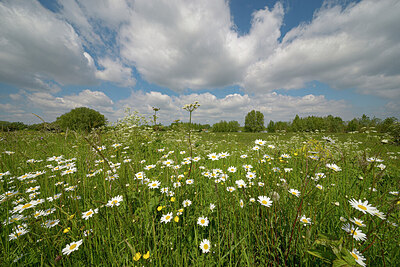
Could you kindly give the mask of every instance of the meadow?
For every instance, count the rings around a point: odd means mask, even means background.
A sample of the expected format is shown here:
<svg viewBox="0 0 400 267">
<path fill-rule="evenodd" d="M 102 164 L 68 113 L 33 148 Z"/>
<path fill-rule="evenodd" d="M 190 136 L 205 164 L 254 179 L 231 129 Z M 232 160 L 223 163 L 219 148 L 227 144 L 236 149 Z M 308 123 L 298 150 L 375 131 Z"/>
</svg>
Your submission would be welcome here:
<svg viewBox="0 0 400 267">
<path fill-rule="evenodd" d="M 399 214 L 400 147 L 382 142 L 385 136 L 372 133 L 338 134 L 318 133 L 228 133 L 188 132 L 186 128 L 160 132 L 129 125 L 104 132 L 95 131 L 89 134 L 70 132 L 61 133 L 21 131 L 0 134 L 0 231 L 1 239 L 0 262 L 2 266 L 44 265 L 87 266 L 284 266 L 398 266 L 400 262 Z"/>
</svg>

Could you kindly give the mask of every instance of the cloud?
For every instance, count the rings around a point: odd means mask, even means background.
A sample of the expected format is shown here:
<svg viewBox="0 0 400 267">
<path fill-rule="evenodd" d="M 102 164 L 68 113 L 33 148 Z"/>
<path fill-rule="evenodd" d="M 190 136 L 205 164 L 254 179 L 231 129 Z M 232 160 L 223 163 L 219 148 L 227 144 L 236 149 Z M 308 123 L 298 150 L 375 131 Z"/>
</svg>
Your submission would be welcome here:
<svg viewBox="0 0 400 267">
<path fill-rule="evenodd" d="M 192 103 L 197 100 L 201 105 L 197 110 L 193 112 L 193 121 L 196 122 L 212 124 L 221 120 L 237 120 L 243 125 L 246 114 L 253 109 L 261 111 L 265 117 L 266 123 L 270 120 L 280 120 L 289 121 L 297 114 L 300 116 L 325 116 L 330 114 L 336 116 L 340 116 L 346 119 L 352 118 L 351 107 L 348 103 L 342 100 L 328 100 L 323 96 L 309 95 L 297 97 L 274 93 L 263 93 L 255 95 L 248 95 L 232 94 L 228 95 L 223 98 L 218 98 L 214 95 L 210 93 L 195 94 L 175 96 L 171 96 L 157 92 L 146 92 L 138 91 L 132 93 L 130 97 L 117 103 L 121 107 L 128 107 L 150 117 L 154 114 L 152 107 L 157 107 L 161 109 L 158 113 L 159 119 L 163 124 L 168 124 L 177 119 L 184 121 L 188 121 L 188 115 L 187 111 L 182 110 L 183 105 Z"/>
<path fill-rule="evenodd" d="M 131 5 L 129 1 L 121 0 L 87 0 L 83 1 L 69 0 L 58 0 L 60 7 L 60 15 L 70 23 L 77 31 L 85 44 L 85 46 L 100 50 L 104 53 L 111 54 L 118 54 L 118 48 L 115 43 L 115 36 L 118 32 L 119 28 L 121 24 L 128 21 L 131 14 Z"/>
<path fill-rule="evenodd" d="M 32 107 L 39 108 L 42 113 L 44 118 L 48 121 L 52 121 L 64 113 L 68 112 L 72 109 L 79 107 L 88 107 L 98 111 L 106 116 L 111 116 L 114 112 L 113 105 L 114 105 L 113 101 L 104 93 L 100 91 L 83 90 L 78 94 L 67 95 L 62 97 L 56 97 L 49 93 L 43 92 L 38 92 L 30 94 L 26 94 L 26 100 L 28 105 Z"/>
<path fill-rule="evenodd" d="M 255 63 L 248 68 L 244 81 L 244 87 L 248 90 L 257 92 L 264 91 L 272 91 L 278 88 L 292 89 L 301 88 L 309 81 L 317 80 L 328 84 L 333 88 L 339 89 L 356 88 L 359 93 L 377 95 L 383 97 L 400 97 L 400 60 L 393 60 L 400 57 L 400 32 L 399 27 L 393 26 L 400 24 L 400 2 L 393 0 L 378 1 L 364 0 L 359 3 L 348 5 L 345 9 L 337 5 L 326 5 L 316 12 L 311 22 L 307 24 L 302 24 L 288 32 L 284 37 L 281 43 L 270 56 Z"/>
<path fill-rule="evenodd" d="M 140 73 L 147 81 L 179 91 L 188 88 L 193 89 L 223 87 L 241 82 L 247 66 L 254 60 L 268 56 L 273 50 L 280 35 L 279 29 L 282 23 L 283 15 L 283 8 L 279 2 L 271 11 L 267 8 L 254 12 L 252 26 L 249 35 L 241 36 L 235 31 L 227 1 L 219 0 L 195 1 L 186 2 L 181 0 L 155 1 L 138 0 L 134 2 L 132 14 L 129 23 L 122 26 L 118 36 L 121 47 L 121 56 L 128 62 L 132 63 Z"/>
<path fill-rule="evenodd" d="M 124 67 L 119 61 L 115 61 L 109 58 L 103 58 L 98 61 L 98 64 L 104 68 L 104 70 L 100 70 L 96 71 L 96 77 L 101 80 L 114 82 L 121 86 L 126 87 L 130 87 L 135 85 L 136 81 L 132 76 L 132 69 L 128 67 Z"/>
<path fill-rule="evenodd" d="M 6 83 L 12 84 L 21 88 L 32 90 L 43 90 L 51 92 L 61 91 L 59 85 L 68 84 L 92 84 L 95 82 L 94 69 L 89 63 L 85 56 L 81 41 L 78 35 L 70 25 L 64 21 L 58 18 L 56 14 L 43 7 L 36 1 L 24 1 L 17 0 L 13 1 L 6 1 L 0 2 L 0 47 L 0 81 Z"/>
</svg>

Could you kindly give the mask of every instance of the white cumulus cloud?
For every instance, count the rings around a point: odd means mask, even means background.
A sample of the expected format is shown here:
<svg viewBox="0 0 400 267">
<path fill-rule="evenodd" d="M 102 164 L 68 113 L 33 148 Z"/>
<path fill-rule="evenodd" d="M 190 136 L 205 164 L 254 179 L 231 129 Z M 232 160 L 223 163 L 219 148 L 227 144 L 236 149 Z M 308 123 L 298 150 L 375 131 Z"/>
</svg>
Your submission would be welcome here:
<svg viewBox="0 0 400 267">
<path fill-rule="evenodd" d="M 114 82 L 121 86 L 128 87 L 135 85 L 136 81 L 132 76 L 132 69 L 128 67 L 123 66 L 121 62 L 113 60 L 109 58 L 98 59 L 98 64 L 104 68 L 104 70 L 100 70 L 96 71 L 96 77 L 102 80 Z"/>
<path fill-rule="evenodd" d="M 0 2 L 0 81 L 31 90 L 46 90 L 52 92 L 59 91 L 60 87 L 56 84 L 92 84 L 95 82 L 94 69 L 89 63 L 84 55 L 84 51 L 79 37 L 72 27 L 67 23 L 59 18 L 52 12 L 45 8 L 38 1 L 28 1 L 15 0 Z"/>
<path fill-rule="evenodd" d="M 199 123 L 207 123 L 212 124 L 221 120 L 237 120 L 243 125 L 246 114 L 253 109 L 261 111 L 265 115 L 266 124 L 270 120 L 279 120 L 288 121 L 294 118 L 297 113 L 300 116 L 326 116 L 330 114 L 336 116 L 340 116 L 345 119 L 352 119 L 351 105 L 343 100 L 328 100 L 322 95 L 291 96 L 280 94 L 274 92 L 251 95 L 230 94 L 222 98 L 218 98 L 214 95 L 210 93 L 195 94 L 175 96 L 171 96 L 157 92 L 147 92 L 137 91 L 132 93 L 129 98 L 122 100 L 117 104 L 121 107 L 129 107 L 133 110 L 136 110 L 150 118 L 154 113 L 151 107 L 157 107 L 161 110 L 157 113 L 160 119 L 158 120 L 167 125 L 177 119 L 184 121 L 188 121 L 188 112 L 182 109 L 183 105 L 192 103 L 197 100 L 201 105 L 197 110 L 193 112 L 193 121 Z"/>
<path fill-rule="evenodd" d="M 40 114 L 48 121 L 52 121 L 63 114 L 70 111 L 72 109 L 79 107 L 86 107 L 91 108 L 98 111 L 108 117 L 113 115 L 114 111 L 113 107 L 114 103 L 104 92 L 98 91 L 84 90 L 77 94 L 66 95 L 61 97 L 56 97 L 49 93 L 44 92 L 26 93 L 26 102 L 28 106 L 41 110 Z"/>
<path fill-rule="evenodd" d="M 324 5 L 314 16 L 311 22 L 307 24 L 302 24 L 288 32 L 273 54 L 266 58 L 255 63 L 248 68 L 244 82 L 245 89 L 256 91 L 271 91 L 278 88 L 292 89 L 301 88 L 308 82 L 315 80 L 329 84 L 332 88 L 341 89 L 354 88 L 364 94 L 371 94 L 386 97 L 400 97 L 400 60 L 395 60 L 400 58 L 400 28 L 395 26 L 400 24 L 400 2 L 395 0 L 385 0 L 379 1 L 365 0 L 355 4 L 350 4 L 346 8 L 336 5 Z"/>
<path fill-rule="evenodd" d="M 255 12 L 253 16 L 252 27 L 248 35 L 240 36 L 234 29 L 228 2 L 221 0 L 191 1 L 175 0 L 160 0 L 154 1 L 138 0 L 134 2 L 132 14 L 129 24 L 124 24 L 119 33 L 119 41 L 121 45 L 121 56 L 127 61 L 132 63 L 147 81 L 178 91 L 188 88 L 194 89 L 220 87 L 240 83 L 247 67 L 252 61 L 269 55 L 277 44 L 277 39 L 280 35 L 279 29 L 282 23 L 283 15 L 282 5 L 278 3 L 271 11 L 267 8 Z"/>
</svg>

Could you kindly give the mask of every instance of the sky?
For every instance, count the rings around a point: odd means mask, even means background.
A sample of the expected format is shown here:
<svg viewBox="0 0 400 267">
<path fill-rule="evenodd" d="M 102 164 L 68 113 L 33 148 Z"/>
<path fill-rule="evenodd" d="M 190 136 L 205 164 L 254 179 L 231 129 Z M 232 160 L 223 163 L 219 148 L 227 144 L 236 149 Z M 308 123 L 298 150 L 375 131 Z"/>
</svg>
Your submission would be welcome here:
<svg viewBox="0 0 400 267">
<path fill-rule="evenodd" d="M 224 120 L 236 120 L 243 125 L 245 116 L 250 110 L 260 110 L 264 115 L 266 121 L 291 121 L 297 113 L 300 117 L 333 115 L 348 120 L 365 114 L 372 118 L 400 117 L 400 0 L 363 0 L 359 1 L 339 0 L 280 0 L 131 0 L 0 0 L 0 120 L 19 121 L 29 124 L 42 122 L 34 114 L 49 122 L 74 108 L 85 106 L 96 110 L 105 115 L 110 122 L 115 122 L 126 115 L 127 107 L 150 118 L 154 107 L 159 107 L 158 121 L 167 126 L 175 120 L 188 121 L 188 114 L 181 106 L 198 100 L 201 106 L 193 113 L 193 122 L 211 124 Z"/>
</svg>

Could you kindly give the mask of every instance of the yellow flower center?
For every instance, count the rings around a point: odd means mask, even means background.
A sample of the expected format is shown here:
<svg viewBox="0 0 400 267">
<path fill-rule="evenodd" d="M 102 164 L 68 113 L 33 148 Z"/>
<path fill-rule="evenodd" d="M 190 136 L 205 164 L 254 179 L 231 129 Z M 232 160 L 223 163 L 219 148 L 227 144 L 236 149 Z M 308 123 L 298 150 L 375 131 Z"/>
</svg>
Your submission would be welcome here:
<svg viewBox="0 0 400 267">
<path fill-rule="evenodd" d="M 268 201 L 264 200 L 263 199 L 262 204 L 266 205 L 268 203 L 266 202 Z"/>
<path fill-rule="evenodd" d="M 354 230 L 349 231 L 352 233 L 350 234 L 357 235 L 357 232 Z"/>
<path fill-rule="evenodd" d="M 22 209 L 30 208 L 29 207 L 33 205 L 30 203 L 28 203 L 24 205 L 23 204 Z"/>
<path fill-rule="evenodd" d="M 204 244 L 204 248 L 206 251 L 209 247 L 208 244 Z"/>
<path fill-rule="evenodd" d="M 355 260 L 358 260 L 358 257 L 355 253 L 351 252 L 351 254 Z"/>
<path fill-rule="evenodd" d="M 201 224 L 205 224 L 205 220 L 203 218 L 201 221 Z"/>
<path fill-rule="evenodd" d="M 117 204 L 119 202 L 117 200 L 113 200 L 111 204 Z"/>
<path fill-rule="evenodd" d="M 86 216 L 88 216 L 94 213 L 91 211 L 90 211 L 86 213 Z"/>
<path fill-rule="evenodd" d="M 166 218 L 164 219 L 168 220 L 172 217 L 170 216 L 166 216 Z"/>
<path fill-rule="evenodd" d="M 297 192 L 292 192 L 293 195 L 297 195 Z"/>
<path fill-rule="evenodd" d="M 367 210 L 368 209 L 364 206 L 360 204 L 359 203 L 358 207 L 363 210 Z"/>
<path fill-rule="evenodd" d="M 70 250 L 74 250 L 72 249 L 76 248 L 77 244 L 74 244 L 70 246 Z"/>
<path fill-rule="evenodd" d="M 301 220 L 305 223 L 308 223 L 308 220 L 307 219 L 303 219 Z"/>
<path fill-rule="evenodd" d="M 357 225 L 362 226 L 362 223 L 358 222 L 360 221 L 355 221 L 355 225 L 356 223 Z"/>
</svg>

